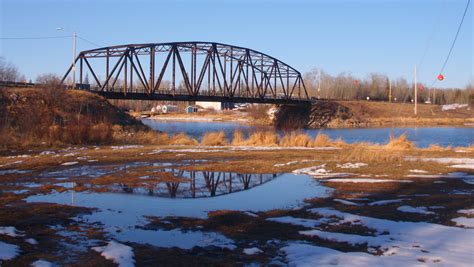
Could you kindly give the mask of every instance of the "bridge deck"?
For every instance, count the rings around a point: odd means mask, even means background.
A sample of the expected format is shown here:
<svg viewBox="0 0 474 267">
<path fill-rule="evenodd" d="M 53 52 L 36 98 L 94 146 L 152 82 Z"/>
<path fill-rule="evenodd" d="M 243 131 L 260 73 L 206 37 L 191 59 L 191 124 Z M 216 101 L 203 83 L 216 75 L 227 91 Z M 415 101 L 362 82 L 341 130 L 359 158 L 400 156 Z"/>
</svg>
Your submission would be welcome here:
<svg viewBox="0 0 474 267">
<path fill-rule="evenodd" d="M 163 93 L 157 93 L 151 94 L 136 92 L 129 92 L 125 93 L 121 92 L 112 92 L 90 91 L 109 99 L 138 100 L 146 100 L 169 101 L 195 101 L 218 102 L 247 103 L 276 104 L 299 105 L 310 105 L 312 101 L 308 100 L 297 99 L 275 98 L 264 98 L 242 97 L 237 96 L 231 97 L 222 96 L 202 95 L 175 94 Z"/>
</svg>

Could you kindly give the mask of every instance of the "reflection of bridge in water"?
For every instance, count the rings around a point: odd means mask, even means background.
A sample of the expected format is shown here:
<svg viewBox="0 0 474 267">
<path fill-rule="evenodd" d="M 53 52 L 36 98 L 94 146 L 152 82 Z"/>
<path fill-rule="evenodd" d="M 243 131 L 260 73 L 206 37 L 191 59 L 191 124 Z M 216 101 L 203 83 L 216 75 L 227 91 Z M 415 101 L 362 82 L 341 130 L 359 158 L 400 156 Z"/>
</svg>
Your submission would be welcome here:
<svg viewBox="0 0 474 267">
<path fill-rule="evenodd" d="M 245 190 L 255 187 L 270 181 L 277 177 L 277 174 L 245 174 L 230 172 L 191 171 L 186 171 L 174 169 L 163 169 L 164 172 L 168 172 L 179 178 L 184 178 L 182 182 L 163 182 L 151 187 L 132 187 L 125 185 L 120 186 L 122 191 L 127 193 L 146 194 L 162 197 L 175 198 L 194 198 L 211 197 L 228 194 Z M 146 184 L 146 179 L 143 180 Z"/>
</svg>

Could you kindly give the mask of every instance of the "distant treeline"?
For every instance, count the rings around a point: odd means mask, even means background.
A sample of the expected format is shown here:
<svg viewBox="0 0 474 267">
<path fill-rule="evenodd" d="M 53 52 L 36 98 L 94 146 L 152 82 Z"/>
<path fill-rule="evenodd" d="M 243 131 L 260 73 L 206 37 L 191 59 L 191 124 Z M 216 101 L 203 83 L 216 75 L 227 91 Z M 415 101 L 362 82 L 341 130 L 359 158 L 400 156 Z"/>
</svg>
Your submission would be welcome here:
<svg viewBox="0 0 474 267">
<path fill-rule="evenodd" d="M 410 102 L 414 97 L 414 87 L 413 83 L 409 83 L 405 78 L 400 78 L 390 81 L 388 76 L 374 72 L 364 79 L 357 78 L 348 73 L 342 73 L 336 76 L 333 76 L 323 71 L 315 69 L 304 74 L 305 85 L 309 93 L 312 97 L 316 97 L 332 99 L 355 100 L 366 100 L 368 96 L 372 100 L 376 100 L 389 101 L 390 87 L 391 84 L 391 91 L 392 101 L 401 102 Z M 424 84 L 418 83 L 418 102 L 430 101 L 436 104 L 463 103 L 474 104 L 474 85 L 471 81 L 464 89 L 456 88 L 451 89 L 429 88 Z"/>
<path fill-rule="evenodd" d="M 389 80 L 389 77 L 383 74 L 376 73 L 372 73 L 362 80 L 353 76 L 349 73 L 344 72 L 336 76 L 332 76 L 324 71 L 318 69 L 314 69 L 304 74 L 304 82 L 310 96 L 330 99 L 355 100 L 367 100 L 367 96 L 372 100 L 389 101 L 389 89 L 391 83 L 391 97 L 393 102 L 411 102 L 414 97 L 413 83 L 409 83 L 405 78 L 401 78 Z M 430 101 L 435 104 L 465 103 L 474 104 L 474 85 L 472 80 L 465 88 L 454 88 L 450 89 L 430 88 L 428 85 L 419 83 L 418 100 L 420 102 Z M 0 81 L 19 82 L 26 82 L 24 76 L 18 70 L 16 66 L 6 61 L 0 55 Z M 56 75 L 48 74 L 44 74 L 39 76 L 35 81 L 39 83 L 44 83 L 52 79 Z M 161 87 L 165 88 L 169 88 L 169 81 L 163 80 Z M 85 83 L 89 83 L 87 72 L 86 74 Z M 123 82 L 119 79 L 117 82 L 117 87 Z M 149 102 L 143 106 L 150 107 Z M 177 87 L 184 88 L 184 84 Z M 137 82 L 137 87 L 141 86 Z"/>
</svg>

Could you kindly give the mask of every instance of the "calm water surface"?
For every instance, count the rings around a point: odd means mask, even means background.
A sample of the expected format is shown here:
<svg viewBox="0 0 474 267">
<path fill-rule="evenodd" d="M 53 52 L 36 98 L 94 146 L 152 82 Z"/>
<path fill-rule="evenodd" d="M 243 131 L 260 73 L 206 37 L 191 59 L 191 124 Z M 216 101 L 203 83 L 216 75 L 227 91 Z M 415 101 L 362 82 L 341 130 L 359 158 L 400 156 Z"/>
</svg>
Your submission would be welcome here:
<svg viewBox="0 0 474 267">
<path fill-rule="evenodd" d="M 348 143 L 360 142 L 383 143 L 388 142 L 390 135 L 400 135 L 405 133 L 410 140 L 420 147 L 427 147 L 431 144 L 437 144 L 443 146 L 467 146 L 474 143 L 474 128 L 460 127 L 423 127 L 417 128 L 413 127 L 411 128 L 370 128 L 348 129 L 305 129 L 304 132 L 314 137 L 319 133 L 323 133 L 334 139 L 340 138 Z M 258 130 L 273 130 L 273 127 L 268 127 L 243 125 L 235 122 L 212 122 L 180 121 L 165 121 L 149 119 L 143 119 L 144 123 L 156 130 L 167 132 L 171 134 L 183 132 L 195 138 L 200 139 L 205 132 L 220 131 L 224 131 L 227 137 L 231 138 L 234 131 L 239 130 L 247 135 L 252 132 Z"/>
</svg>

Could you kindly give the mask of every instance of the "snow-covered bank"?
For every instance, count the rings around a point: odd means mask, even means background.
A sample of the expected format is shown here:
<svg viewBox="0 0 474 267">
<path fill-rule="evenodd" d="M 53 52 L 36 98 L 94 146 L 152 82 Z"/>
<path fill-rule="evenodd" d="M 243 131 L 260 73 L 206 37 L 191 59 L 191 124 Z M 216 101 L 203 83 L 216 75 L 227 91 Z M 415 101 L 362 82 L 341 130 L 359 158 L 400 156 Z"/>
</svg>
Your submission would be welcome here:
<svg viewBox="0 0 474 267">
<path fill-rule="evenodd" d="M 300 234 L 337 242 L 348 243 L 353 245 L 367 244 L 369 253 L 357 252 L 343 252 L 332 249 L 298 242 L 290 243 L 281 249 L 285 253 L 289 264 L 295 266 L 417 266 L 435 265 L 450 266 L 472 266 L 473 261 L 472 250 L 474 243 L 474 230 L 422 222 L 415 222 L 393 221 L 362 216 L 347 213 L 328 208 L 317 208 L 310 211 L 326 218 L 337 218 L 337 221 L 330 224 L 337 225 L 347 223 L 366 227 L 376 231 L 376 236 L 367 236 L 324 231 L 315 229 L 300 232 Z M 381 253 L 380 257 L 375 255 Z"/>
</svg>

